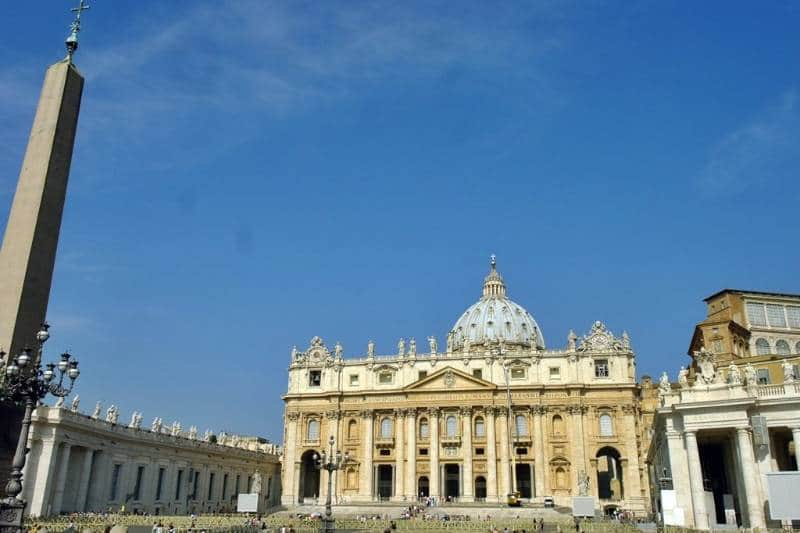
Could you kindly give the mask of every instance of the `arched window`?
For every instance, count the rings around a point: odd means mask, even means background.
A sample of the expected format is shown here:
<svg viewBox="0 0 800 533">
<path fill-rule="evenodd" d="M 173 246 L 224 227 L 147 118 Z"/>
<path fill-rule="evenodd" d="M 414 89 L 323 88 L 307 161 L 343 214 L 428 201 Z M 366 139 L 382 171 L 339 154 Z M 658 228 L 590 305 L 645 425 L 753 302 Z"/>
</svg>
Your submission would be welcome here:
<svg viewBox="0 0 800 533">
<path fill-rule="evenodd" d="M 778 355 L 789 355 L 791 352 L 788 342 L 782 339 L 777 341 L 775 345 L 776 351 Z"/>
<path fill-rule="evenodd" d="M 601 414 L 599 418 L 599 426 L 600 436 L 613 436 L 613 432 L 612 417 L 608 414 Z"/>
<path fill-rule="evenodd" d="M 392 438 L 392 421 L 389 417 L 384 417 L 381 421 L 380 428 L 380 432 L 381 438 Z"/>
<path fill-rule="evenodd" d="M 770 346 L 767 340 L 763 338 L 759 338 L 756 342 L 756 349 L 757 355 L 765 355 L 770 354 Z"/>
<path fill-rule="evenodd" d="M 429 439 L 429 424 L 427 418 L 421 418 L 419 424 L 419 435 L 421 439 Z"/>
<path fill-rule="evenodd" d="M 358 436 L 358 428 L 356 420 L 351 419 L 348 424 L 348 428 L 347 433 L 348 439 L 356 439 Z"/>
<path fill-rule="evenodd" d="M 457 434 L 457 421 L 456 416 L 450 415 L 446 417 L 446 433 L 447 437 L 455 437 Z"/>
<path fill-rule="evenodd" d="M 552 423 L 552 431 L 554 435 L 565 435 L 565 430 L 563 418 L 558 414 L 553 416 Z"/>
<path fill-rule="evenodd" d="M 485 437 L 485 431 L 486 431 L 484 419 L 481 417 L 477 417 L 475 420 L 475 437 Z"/>
<path fill-rule="evenodd" d="M 313 419 L 308 421 L 307 432 L 307 439 L 310 441 L 314 441 L 319 440 L 320 434 L 320 423 L 318 419 Z"/>
<path fill-rule="evenodd" d="M 528 423 L 527 418 L 523 415 L 516 415 L 515 420 L 516 435 L 521 436 L 528 436 Z"/>
</svg>

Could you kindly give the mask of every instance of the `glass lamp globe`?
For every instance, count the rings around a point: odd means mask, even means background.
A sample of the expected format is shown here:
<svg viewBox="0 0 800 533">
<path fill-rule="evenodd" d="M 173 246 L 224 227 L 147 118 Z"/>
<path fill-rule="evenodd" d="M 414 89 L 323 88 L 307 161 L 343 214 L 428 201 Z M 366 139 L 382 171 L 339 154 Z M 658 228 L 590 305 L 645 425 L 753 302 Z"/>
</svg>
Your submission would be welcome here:
<svg viewBox="0 0 800 533">
<path fill-rule="evenodd" d="M 49 338 L 50 335 L 48 330 L 49 326 L 50 325 L 44 324 L 43 324 L 41 329 L 37 332 L 36 337 L 39 342 L 42 343 L 46 342 Z"/>
<path fill-rule="evenodd" d="M 27 366 L 30 361 L 30 357 L 27 351 L 23 351 L 20 355 L 17 356 L 17 363 L 20 368 L 23 368 L 28 367 Z"/>
<path fill-rule="evenodd" d="M 67 368 L 69 365 L 69 360 L 70 354 L 66 352 L 61 355 L 61 359 L 58 363 L 58 367 L 60 371 L 64 372 Z"/>
</svg>

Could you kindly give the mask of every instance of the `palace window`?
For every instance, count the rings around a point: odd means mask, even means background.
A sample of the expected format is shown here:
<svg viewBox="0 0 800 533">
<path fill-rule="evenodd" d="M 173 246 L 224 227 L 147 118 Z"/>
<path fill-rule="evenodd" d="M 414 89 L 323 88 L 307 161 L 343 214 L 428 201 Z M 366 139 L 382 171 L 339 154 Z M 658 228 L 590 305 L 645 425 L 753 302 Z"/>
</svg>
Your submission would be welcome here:
<svg viewBox="0 0 800 533">
<path fill-rule="evenodd" d="M 357 386 L 359 383 L 359 375 L 357 374 L 353 374 L 349 375 L 349 382 L 350 386 Z"/>
<path fill-rule="evenodd" d="M 380 434 L 381 438 L 392 438 L 392 432 L 393 426 L 392 421 L 389 417 L 385 417 L 381 420 L 380 429 Z"/>
<path fill-rule="evenodd" d="M 782 339 L 777 341 L 775 345 L 776 351 L 778 355 L 789 355 L 791 352 L 788 342 Z"/>
<path fill-rule="evenodd" d="M 212 500 L 214 485 L 215 477 L 215 473 L 211 472 L 209 474 L 208 491 L 207 500 Z"/>
<path fill-rule="evenodd" d="M 162 498 L 162 494 L 164 477 L 166 470 L 165 468 L 161 467 L 158 471 L 156 494 L 155 500 L 159 502 Z"/>
<path fill-rule="evenodd" d="M 429 439 L 429 424 L 427 418 L 421 418 L 419 425 L 419 435 L 421 439 Z"/>
<path fill-rule="evenodd" d="M 485 449 L 481 447 L 477 447 L 479 448 L 475 448 L 475 455 L 485 455 Z"/>
<path fill-rule="evenodd" d="M 800 307 L 794 306 L 786 306 L 786 313 L 789 327 L 794 329 L 800 328 Z"/>
<path fill-rule="evenodd" d="M 473 369 L 472 372 L 472 376 L 479 379 L 482 379 L 482 369 Z"/>
<path fill-rule="evenodd" d="M 523 415 L 516 415 L 515 420 L 515 427 L 517 436 L 528 436 L 528 422 L 527 418 Z"/>
<path fill-rule="evenodd" d="M 426 371 L 419 371 L 418 374 L 418 379 L 421 380 L 428 376 L 428 372 Z"/>
<path fill-rule="evenodd" d="M 769 343 L 766 339 L 762 338 L 756 339 L 756 351 L 757 355 L 768 355 L 771 351 Z"/>
<path fill-rule="evenodd" d="M 600 436 L 607 437 L 613 436 L 612 417 L 608 414 L 601 414 L 599 418 L 599 426 Z"/>
<path fill-rule="evenodd" d="M 175 494 L 175 501 L 180 501 L 181 497 L 181 492 L 183 477 L 184 470 L 178 470 L 176 475 Z"/>
<path fill-rule="evenodd" d="M 427 456 L 428 454 L 428 448 L 420 448 L 419 451 L 419 455 L 422 456 Z"/>
<path fill-rule="evenodd" d="M 765 313 L 764 305 L 760 303 L 748 302 L 746 305 L 747 314 L 749 319 L 749 321 L 752 326 L 767 326 L 766 314 Z"/>
<path fill-rule="evenodd" d="M 525 379 L 526 375 L 526 373 L 525 368 L 519 367 L 515 367 L 517 368 L 511 368 L 511 370 L 510 374 L 512 379 Z"/>
<path fill-rule="evenodd" d="M 549 376 L 551 380 L 559 380 L 560 378 L 560 367 L 549 367 Z"/>
<path fill-rule="evenodd" d="M 766 307 L 768 321 L 770 327 L 786 328 L 786 322 L 784 313 L 784 309 L 782 305 L 768 304 Z"/>
<path fill-rule="evenodd" d="M 757 380 L 758 384 L 770 384 L 770 379 L 769 370 L 765 368 L 757 369 Z"/>
<path fill-rule="evenodd" d="M 597 359 L 594 361 L 595 371 L 595 377 L 601 378 L 605 378 L 609 377 L 609 373 L 608 360 L 606 359 Z"/>
<path fill-rule="evenodd" d="M 309 373 L 309 386 L 314 387 L 319 387 L 321 384 L 321 370 L 311 370 Z"/>
<path fill-rule="evenodd" d="M 477 417 L 475 420 L 475 436 L 481 438 L 485 437 L 486 430 L 485 425 L 484 419 L 481 417 Z"/>
<path fill-rule="evenodd" d="M 320 421 L 316 419 L 308 420 L 307 431 L 307 439 L 310 441 L 315 441 L 319 440 L 320 434 Z"/>
<path fill-rule="evenodd" d="M 393 377 L 392 372 L 386 371 L 379 373 L 379 383 L 382 384 L 391 384 L 393 379 Z"/>
<path fill-rule="evenodd" d="M 455 437 L 457 434 L 457 421 L 456 416 L 450 415 L 446 417 L 446 433 L 447 437 Z"/>
</svg>

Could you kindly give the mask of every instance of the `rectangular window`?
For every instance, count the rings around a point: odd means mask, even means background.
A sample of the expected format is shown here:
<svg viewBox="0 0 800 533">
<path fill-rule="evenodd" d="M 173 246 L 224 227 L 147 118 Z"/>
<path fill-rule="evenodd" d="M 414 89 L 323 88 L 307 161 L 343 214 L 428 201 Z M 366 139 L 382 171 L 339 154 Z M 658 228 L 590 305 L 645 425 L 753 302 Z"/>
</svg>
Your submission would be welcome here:
<svg viewBox="0 0 800 533">
<path fill-rule="evenodd" d="M 473 369 L 472 374 L 473 377 L 480 379 L 482 379 L 482 369 Z"/>
<path fill-rule="evenodd" d="M 609 377 L 608 359 L 597 359 L 594 361 L 595 365 L 595 377 L 601 378 L 605 378 Z"/>
<path fill-rule="evenodd" d="M 162 494 L 163 485 L 163 481 L 166 469 L 162 467 L 163 468 L 159 468 L 157 482 L 157 487 L 155 500 L 157 501 L 161 500 Z"/>
<path fill-rule="evenodd" d="M 426 371 L 419 371 L 418 374 L 418 379 L 420 380 L 425 378 L 426 376 L 427 378 L 428 372 Z"/>
<path fill-rule="evenodd" d="M 749 321 L 752 326 L 767 326 L 766 314 L 765 313 L 764 305 L 760 303 L 752 302 L 748 302 L 746 305 L 746 309 Z"/>
<path fill-rule="evenodd" d="M 770 327 L 786 328 L 786 322 L 784 312 L 784 307 L 781 305 L 771 304 L 766 305 L 767 312 L 767 316 Z"/>
<path fill-rule="evenodd" d="M 419 451 L 419 455 L 422 456 L 427 456 L 428 454 L 428 448 L 420 448 Z"/>
<path fill-rule="evenodd" d="M 208 488 L 207 500 L 212 500 L 214 481 L 215 479 L 215 475 L 212 471 L 209 475 Z"/>
<path fill-rule="evenodd" d="M 560 379 L 560 367 L 549 367 L 549 375 L 551 380 L 556 380 Z"/>
<path fill-rule="evenodd" d="M 268 500 L 271 496 L 272 478 L 271 476 L 267 478 L 267 486 L 266 484 L 267 490 L 266 497 Z"/>
<path fill-rule="evenodd" d="M 191 498 L 196 500 L 197 499 L 197 495 L 199 480 L 199 472 L 195 470 L 193 478 L 193 487 L 192 494 Z"/>
<path fill-rule="evenodd" d="M 719 354 L 723 352 L 722 341 L 718 339 L 715 339 L 712 344 L 713 348 L 713 352 Z"/>
<path fill-rule="evenodd" d="M 524 379 L 526 374 L 524 368 L 518 368 L 520 367 L 516 368 L 512 368 L 511 371 L 511 378 L 514 379 Z"/>
<path fill-rule="evenodd" d="M 309 386 L 314 387 L 319 387 L 321 384 L 321 370 L 310 370 L 309 373 Z"/>
<path fill-rule="evenodd" d="M 475 448 L 475 455 L 485 455 L 485 449 L 483 448 Z"/>
<path fill-rule="evenodd" d="M 250 476 L 248 476 L 247 481 L 247 492 L 248 494 L 251 493 L 252 485 L 252 477 Z"/>
<path fill-rule="evenodd" d="M 379 383 L 384 384 L 391 384 L 392 382 L 392 373 L 390 372 L 380 372 L 379 375 Z"/>
<path fill-rule="evenodd" d="M 222 491 L 222 500 L 226 500 L 227 494 L 228 474 L 226 473 L 223 478 Z"/>
<path fill-rule="evenodd" d="M 757 378 L 758 384 L 769 384 L 770 382 L 769 370 L 765 368 L 757 369 Z"/>
<path fill-rule="evenodd" d="M 182 480 L 184 472 L 183 470 L 178 470 L 177 475 L 176 481 L 175 500 L 180 502 L 181 496 Z"/>
<path fill-rule="evenodd" d="M 516 448 L 516 454 L 519 455 L 527 455 L 528 451 L 528 449 L 526 448 Z"/>
<path fill-rule="evenodd" d="M 380 450 L 379 454 L 382 456 L 389 456 L 390 454 L 390 450 L 384 448 Z"/>
<path fill-rule="evenodd" d="M 136 479 L 133 494 L 133 500 L 137 502 L 140 498 L 141 485 L 144 472 L 145 468 L 144 466 L 139 466 L 137 470 Z"/>
<path fill-rule="evenodd" d="M 800 328 L 800 307 L 794 306 L 786 306 L 786 312 L 788 320 L 788 324 L 790 328 Z"/>
<path fill-rule="evenodd" d="M 359 378 L 358 374 L 351 374 L 349 377 L 349 384 L 352 386 L 357 386 L 359 383 Z"/>
<path fill-rule="evenodd" d="M 240 484 L 240 476 L 241 475 L 237 474 L 235 480 L 234 494 L 238 496 L 239 492 Z"/>
<path fill-rule="evenodd" d="M 120 464 L 115 464 L 113 468 L 111 481 L 110 500 L 114 501 L 117 498 L 119 481 L 122 465 Z"/>
</svg>

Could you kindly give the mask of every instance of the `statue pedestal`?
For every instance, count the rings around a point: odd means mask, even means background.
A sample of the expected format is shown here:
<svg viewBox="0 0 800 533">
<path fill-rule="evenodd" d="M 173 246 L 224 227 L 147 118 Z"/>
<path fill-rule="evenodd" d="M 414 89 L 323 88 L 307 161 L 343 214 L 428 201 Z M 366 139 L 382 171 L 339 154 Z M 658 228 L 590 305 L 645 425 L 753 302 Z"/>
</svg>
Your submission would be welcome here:
<svg viewBox="0 0 800 533">
<path fill-rule="evenodd" d="M 7 498 L 0 501 L 0 533 L 19 533 L 23 531 L 22 526 L 23 514 L 25 507 L 25 502 L 14 498 Z"/>
</svg>

